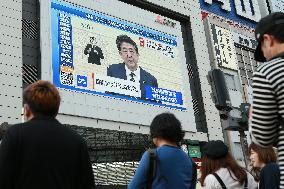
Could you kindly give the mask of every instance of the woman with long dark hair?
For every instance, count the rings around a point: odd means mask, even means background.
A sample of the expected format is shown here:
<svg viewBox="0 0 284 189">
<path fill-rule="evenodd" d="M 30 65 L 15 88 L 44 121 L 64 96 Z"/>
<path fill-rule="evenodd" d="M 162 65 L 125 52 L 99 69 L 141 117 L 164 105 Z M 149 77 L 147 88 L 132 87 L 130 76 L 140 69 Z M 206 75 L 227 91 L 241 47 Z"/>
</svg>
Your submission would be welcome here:
<svg viewBox="0 0 284 189">
<path fill-rule="evenodd" d="M 257 189 L 257 184 L 254 180 L 253 176 L 244 169 L 246 168 L 241 167 L 232 156 L 229 151 L 227 146 L 221 141 L 210 141 L 204 146 L 203 151 L 200 182 L 203 189 L 245 189 L 243 188 L 250 189 Z"/>
</svg>

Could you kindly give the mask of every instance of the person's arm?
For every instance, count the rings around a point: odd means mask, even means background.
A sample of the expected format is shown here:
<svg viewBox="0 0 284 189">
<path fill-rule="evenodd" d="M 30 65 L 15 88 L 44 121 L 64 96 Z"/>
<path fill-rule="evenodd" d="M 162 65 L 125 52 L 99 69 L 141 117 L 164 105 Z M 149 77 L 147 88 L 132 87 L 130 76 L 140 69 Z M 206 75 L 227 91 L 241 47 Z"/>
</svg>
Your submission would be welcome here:
<svg viewBox="0 0 284 189">
<path fill-rule="evenodd" d="M 255 72 L 253 79 L 253 99 L 252 118 L 250 132 L 251 130 L 252 139 L 255 143 L 263 147 L 271 145 L 274 141 L 278 134 L 277 105 L 275 94 L 271 83 L 262 72 Z"/>
<path fill-rule="evenodd" d="M 93 171 L 91 162 L 89 156 L 87 145 L 85 141 L 83 139 L 81 144 L 80 151 L 80 160 L 79 164 L 80 164 L 78 172 L 78 188 L 85 189 L 93 189 L 95 188 L 95 184 Z"/>
<path fill-rule="evenodd" d="M 0 188 L 7 189 L 13 189 L 14 187 L 15 179 L 17 176 L 18 170 L 18 161 L 17 156 L 18 158 L 20 154 L 18 153 L 19 149 L 17 143 L 18 145 L 18 136 L 17 138 L 15 134 L 16 130 L 14 127 L 8 130 L 4 136 L 4 137 L 0 145 Z"/>
<path fill-rule="evenodd" d="M 128 189 L 142 189 L 146 186 L 147 180 L 147 172 L 149 165 L 149 154 L 147 150 L 143 155 L 141 159 L 138 167 L 133 178 L 129 184 L 128 187 Z"/>
<path fill-rule="evenodd" d="M 90 53 L 91 49 L 91 45 L 89 44 L 88 43 L 84 51 L 85 56 L 86 55 Z"/>
</svg>

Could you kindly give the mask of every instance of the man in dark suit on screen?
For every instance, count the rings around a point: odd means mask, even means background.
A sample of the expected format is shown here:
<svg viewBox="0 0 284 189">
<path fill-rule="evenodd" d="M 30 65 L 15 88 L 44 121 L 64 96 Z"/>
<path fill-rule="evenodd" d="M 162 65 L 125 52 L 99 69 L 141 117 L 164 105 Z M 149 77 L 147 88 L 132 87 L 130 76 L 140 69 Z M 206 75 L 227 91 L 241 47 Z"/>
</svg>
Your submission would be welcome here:
<svg viewBox="0 0 284 189">
<path fill-rule="evenodd" d="M 117 36 L 116 42 L 119 53 L 123 61 L 123 63 L 116 64 L 110 65 L 107 71 L 107 75 L 113 77 L 140 83 L 141 97 L 142 99 L 146 99 L 146 95 L 145 86 L 149 86 L 158 87 L 157 79 L 152 75 L 148 72 L 143 69 L 139 66 L 138 65 L 139 55 L 138 48 L 136 44 L 131 38 L 126 35 L 119 35 L 121 36 Z"/>
<path fill-rule="evenodd" d="M 85 47 L 84 53 L 85 55 L 89 55 L 88 58 L 88 63 L 94 64 L 101 65 L 101 59 L 104 59 L 104 56 L 102 51 L 100 47 L 97 46 L 97 42 L 95 37 L 90 37 L 90 44 L 87 44 L 86 49 Z"/>
</svg>

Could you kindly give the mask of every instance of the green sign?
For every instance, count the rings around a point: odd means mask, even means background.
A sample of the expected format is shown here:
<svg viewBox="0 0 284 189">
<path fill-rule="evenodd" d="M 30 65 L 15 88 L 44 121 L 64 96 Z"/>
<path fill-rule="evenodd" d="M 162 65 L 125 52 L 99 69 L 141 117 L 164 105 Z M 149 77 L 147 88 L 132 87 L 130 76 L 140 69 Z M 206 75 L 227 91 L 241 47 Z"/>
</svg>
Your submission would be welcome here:
<svg viewBox="0 0 284 189">
<path fill-rule="evenodd" d="M 201 158 L 201 155 L 200 148 L 201 147 L 197 146 L 188 145 L 188 154 L 192 157 Z"/>
</svg>

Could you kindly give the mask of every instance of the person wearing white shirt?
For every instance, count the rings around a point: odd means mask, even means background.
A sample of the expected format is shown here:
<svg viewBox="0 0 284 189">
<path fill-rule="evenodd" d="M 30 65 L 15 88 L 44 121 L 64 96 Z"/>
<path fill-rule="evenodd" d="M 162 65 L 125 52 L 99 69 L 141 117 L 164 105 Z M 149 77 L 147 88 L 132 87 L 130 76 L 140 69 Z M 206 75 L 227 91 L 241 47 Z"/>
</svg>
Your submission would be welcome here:
<svg viewBox="0 0 284 189">
<path fill-rule="evenodd" d="M 134 82 L 139 82 L 140 80 L 140 67 L 137 67 L 137 69 L 133 71 L 132 71 L 129 69 L 128 68 L 126 64 L 125 63 L 125 68 L 126 72 L 127 80 Z"/>
<path fill-rule="evenodd" d="M 251 174 L 244 169 L 246 168 L 241 167 L 232 156 L 227 147 L 222 141 L 218 140 L 216 141 L 211 141 L 206 144 L 203 149 L 203 153 L 201 169 L 201 176 L 200 181 L 203 189 L 257 189 L 257 184 Z"/>
</svg>

